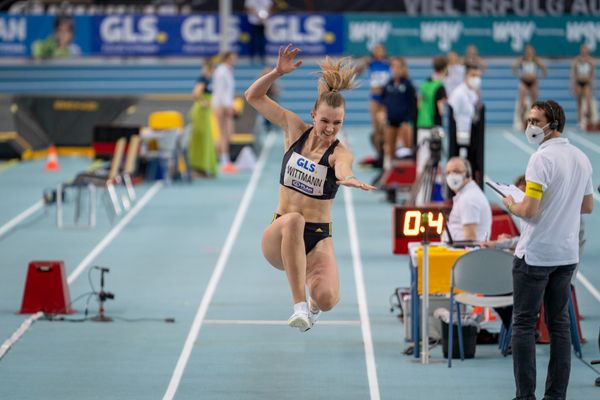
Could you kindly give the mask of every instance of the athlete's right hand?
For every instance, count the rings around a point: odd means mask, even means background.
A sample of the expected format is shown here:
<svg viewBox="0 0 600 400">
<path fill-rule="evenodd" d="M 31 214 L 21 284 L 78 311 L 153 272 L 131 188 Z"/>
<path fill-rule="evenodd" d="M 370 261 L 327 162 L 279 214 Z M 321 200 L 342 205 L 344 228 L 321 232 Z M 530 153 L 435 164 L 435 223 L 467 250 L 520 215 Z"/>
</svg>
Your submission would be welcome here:
<svg viewBox="0 0 600 400">
<path fill-rule="evenodd" d="M 299 52 L 300 52 L 300 48 L 292 48 L 291 42 L 286 48 L 280 47 L 279 49 L 279 53 L 276 67 L 276 71 L 281 75 L 283 75 L 292 72 L 296 69 L 302 64 L 301 60 L 294 62 L 294 59 Z"/>
</svg>

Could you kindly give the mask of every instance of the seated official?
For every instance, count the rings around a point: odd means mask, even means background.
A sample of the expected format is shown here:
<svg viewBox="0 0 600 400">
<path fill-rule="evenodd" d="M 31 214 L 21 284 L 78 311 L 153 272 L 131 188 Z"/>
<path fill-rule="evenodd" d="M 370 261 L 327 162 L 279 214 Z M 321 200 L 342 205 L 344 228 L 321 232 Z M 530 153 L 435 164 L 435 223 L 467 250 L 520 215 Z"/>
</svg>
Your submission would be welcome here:
<svg viewBox="0 0 600 400">
<path fill-rule="evenodd" d="M 454 241 L 463 240 L 483 241 L 488 239 L 491 231 L 492 219 L 492 213 L 490 204 L 480 187 L 472 180 L 472 169 L 468 160 L 458 157 L 454 157 L 448 160 L 446 167 L 446 181 L 451 190 L 456 193 L 453 200 L 453 206 L 447 221 L 449 231 Z M 444 231 L 443 241 L 448 241 L 448 236 Z"/>
</svg>

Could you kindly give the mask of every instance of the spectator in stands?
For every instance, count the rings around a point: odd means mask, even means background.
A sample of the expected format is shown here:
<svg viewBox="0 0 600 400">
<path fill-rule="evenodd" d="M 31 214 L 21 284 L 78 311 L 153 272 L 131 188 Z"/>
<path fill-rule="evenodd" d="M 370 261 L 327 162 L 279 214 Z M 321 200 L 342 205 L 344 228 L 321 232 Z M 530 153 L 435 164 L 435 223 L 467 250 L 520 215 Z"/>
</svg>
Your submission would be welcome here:
<svg viewBox="0 0 600 400">
<path fill-rule="evenodd" d="M 520 81 L 517 107 L 519 118 L 523 120 L 523 128 L 526 124 L 526 116 L 529 106 L 526 102 L 527 95 L 529 95 L 530 104 L 536 103 L 538 96 L 538 77 L 544 78 L 547 74 L 547 69 L 543 61 L 536 56 L 534 47 L 530 44 L 525 47 L 525 51 L 523 56 L 518 58 L 513 65 L 513 73 Z"/>
<path fill-rule="evenodd" d="M 481 71 L 485 71 L 487 68 L 487 63 L 478 55 L 478 51 L 476 45 L 470 44 L 472 45 L 467 46 L 463 62 L 464 65 L 474 65 L 478 67 Z"/>
<path fill-rule="evenodd" d="M 432 62 L 433 72 L 432 76 L 423 81 L 420 87 L 418 99 L 418 111 L 417 128 L 429 129 L 442 126 L 442 119 L 447 96 L 445 89 L 443 85 L 443 80 L 447 74 L 448 59 L 444 56 L 436 56 Z"/>
<path fill-rule="evenodd" d="M 73 43 L 75 27 L 73 18 L 66 16 L 57 16 L 54 20 L 54 30 L 52 35 L 45 39 L 34 41 L 32 45 L 32 54 L 35 59 L 65 58 L 81 55 L 81 49 L 77 44 Z"/>
<path fill-rule="evenodd" d="M 265 24 L 272 12 L 273 4 L 273 0 L 245 0 L 245 8 L 250 26 L 250 33 L 249 54 L 252 63 L 256 56 L 259 62 L 265 65 L 265 48 L 266 44 L 265 33 Z"/>
<path fill-rule="evenodd" d="M 231 161 L 229 151 L 229 142 L 234 130 L 234 106 L 235 84 L 233 73 L 233 68 L 237 59 L 237 55 L 229 50 L 221 55 L 220 62 L 213 75 L 213 90 L 211 102 L 217 120 L 220 133 L 218 146 L 219 158 L 221 172 L 228 173 L 238 172 L 235 166 Z"/>
<path fill-rule="evenodd" d="M 382 95 L 382 103 L 386 111 L 386 117 L 385 138 L 383 167 L 384 171 L 389 171 L 392 167 L 392 163 L 398 142 L 399 137 L 403 147 L 412 148 L 412 142 L 413 136 L 412 125 L 416 111 L 416 91 L 412 83 L 408 78 L 408 71 L 405 59 L 398 57 L 391 58 L 391 67 L 392 77 L 383 88 Z"/>
<path fill-rule="evenodd" d="M 353 157 L 349 149 L 336 138 L 342 127 L 345 114 L 345 101 L 340 91 L 353 88 L 355 69 L 344 59 L 333 63 L 328 57 L 321 63 L 321 76 L 318 82 L 318 96 L 311 114 L 312 123 L 308 124 L 298 115 L 282 107 L 267 96 L 268 88 L 280 77 L 296 70 L 303 62 L 294 60 L 300 50 L 289 46 L 280 49 L 276 67 L 253 83 L 245 93 L 246 100 L 259 112 L 284 130 L 285 153 L 280 174 L 279 202 L 274 218 L 263 234 L 262 245 L 263 254 L 270 264 L 286 273 L 294 302 L 294 310 L 287 324 L 303 332 L 313 327 L 321 312 L 332 309 L 339 300 L 339 279 L 331 234 L 331 210 L 339 185 L 366 190 L 376 189 L 360 181 L 352 173 Z M 309 293 L 308 300 L 306 293 L 307 286 Z"/>
<path fill-rule="evenodd" d="M 579 124 L 582 124 L 584 120 L 590 122 L 592 115 L 593 102 L 592 101 L 595 88 L 595 64 L 594 60 L 589 54 L 589 49 L 587 44 L 582 44 L 580 48 L 580 54 L 572 61 L 571 76 L 571 89 L 576 96 L 577 106 L 577 119 Z M 584 105 L 586 112 L 585 116 L 583 113 Z"/>
<path fill-rule="evenodd" d="M 472 169 L 468 160 L 460 157 L 453 157 L 448 160 L 446 167 L 446 180 L 449 187 L 456 194 L 453 199 L 453 205 L 447 221 L 448 227 L 453 240 L 457 241 L 462 240 L 483 241 L 488 239 L 491 232 L 492 218 L 492 214 L 490 204 L 480 187 L 472 180 Z M 443 241 L 449 241 L 445 231 Z"/>
<path fill-rule="evenodd" d="M 204 63 L 201 74 L 194 87 L 192 93 L 194 102 L 189 112 L 192 130 L 190 138 L 188 154 L 193 173 L 200 177 L 215 177 L 218 171 L 218 163 L 215 145 L 213 138 L 212 125 L 211 121 L 212 113 L 211 107 L 212 87 L 212 76 L 214 69 L 213 61 L 209 58 Z"/>
<path fill-rule="evenodd" d="M 417 140 L 416 144 L 417 148 L 416 161 L 418 175 L 422 174 L 431 157 L 430 150 L 430 140 L 434 132 L 443 132 L 442 118 L 444 113 L 447 96 L 443 81 L 447 74 L 448 58 L 444 55 L 433 57 L 432 63 L 433 74 L 422 82 L 419 90 L 417 108 Z M 423 199 L 417 201 L 429 201 L 432 199 Z"/>
<path fill-rule="evenodd" d="M 481 72 L 476 65 L 467 64 L 464 80 L 453 92 L 449 97 L 448 104 L 452 107 L 453 115 L 456 125 L 456 137 L 459 148 L 459 155 L 465 159 L 468 155 L 468 150 L 471 143 L 471 129 L 473 120 L 476 115 L 476 107 L 479 101 L 481 82 Z"/>
<path fill-rule="evenodd" d="M 369 110 L 371 118 L 372 128 L 371 138 L 372 144 L 377 153 L 378 165 L 380 168 L 383 156 L 384 129 L 385 121 L 385 109 L 383 105 L 381 96 L 383 88 L 390 79 L 390 63 L 386 54 L 386 50 L 384 44 L 375 44 L 372 49 L 371 56 L 363 60 L 362 64 L 358 66 L 357 71 L 359 74 L 366 70 L 368 75 L 370 91 L 369 103 Z"/>
<path fill-rule="evenodd" d="M 448 71 L 447 75 L 444 79 L 444 86 L 447 94 L 450 96 L 455 88 L 459 85 L 464 81 L 465 71 L 465 66 L 462 60 L 455 51 L 450 51 L 447 53 L 448 63 Z"/>
</svg>

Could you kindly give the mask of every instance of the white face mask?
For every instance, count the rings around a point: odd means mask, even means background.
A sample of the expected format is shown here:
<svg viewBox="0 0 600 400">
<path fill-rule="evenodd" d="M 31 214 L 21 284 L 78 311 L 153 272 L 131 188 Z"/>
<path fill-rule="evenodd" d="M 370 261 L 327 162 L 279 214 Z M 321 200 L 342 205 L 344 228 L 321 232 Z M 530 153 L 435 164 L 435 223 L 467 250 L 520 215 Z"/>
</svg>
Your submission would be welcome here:
<svg viewBox="0 0 600 400">
<path fill-rule="evenodd" d="M 475 76 L 469 78 L 467 83 L 471 88 L 472 89 L 476 91 L 480 89 L 481 85 L 481 79 L 479 76 Z"/>
<path fill-rule="evenodd" d="M 529 122 L 525 131 L 526 136 L 529 143 L 538 145 L 542 143 L 545 137 L 553 132 L 551 130 L 548 134 L 544 134 L 544 130 L 549 124 L 545 125 L 544 127 L 540 127 L 533 125 Z"/>
<path fill-rule="evenodd" d="M 458 173 L 451 173 L 446 176 L 446 181 L 451 190 L 452 190 L 456 192 L 462 187 L 464 182 L 464 178 L 462 174 Z"/>
</svg>

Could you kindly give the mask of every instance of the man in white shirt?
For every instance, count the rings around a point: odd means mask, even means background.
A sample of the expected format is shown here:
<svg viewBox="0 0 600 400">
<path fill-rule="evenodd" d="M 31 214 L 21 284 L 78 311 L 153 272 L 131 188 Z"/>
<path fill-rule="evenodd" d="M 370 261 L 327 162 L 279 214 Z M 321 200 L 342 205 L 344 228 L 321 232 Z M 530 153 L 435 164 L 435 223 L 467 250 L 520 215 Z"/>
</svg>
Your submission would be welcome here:
<svg viewBox="0 0 600 400">
<path fill-rule="evenodd" d="M 265 25 L 268 18 L 272 12 L 273 3 L 272 0 L 245 0 L 244 6 L 246 10 L 248 19 L 250 26 L 250 32 L 249 55 L 252 62 L 257 55 L 261 64 L 265 64 L 265 47 L 266 43 L 265 34 Z"/>
<path fill-rule="evenodd" d="M 465 71 L 466 71 L 465 66 L 461 59 L 456 52 L 452 51 L 447 52 L 448 66 L 448 71 L 447 75 L 443 80 L 447 95 L 451 96 L 453 91 L 464 81 Z"/>
<path fill-rule="evenodd" d="M 570 349 L 571 341 L 568 308 L 571 278 L 579 259 L 579 240 L 580 214 L 591 213 L 593 208 L 592 166 L 585 154 L 560 136 L 565 124 L 565 115 L 562 107 L 554 101 L 534 102 L 529 114 L 526 135 L 529 143 L 541 145 L 530 158 L 526 171 L 526 195 L 522 202 L 516 204 L 511 196 L 503 199 L 505 206 L 515 215 L 523 219 L 521 236 L 516 248 L 513 266 L 514 312 L 512 338 L 513 360 L 517 399 L 535 399 L 536 378 L 535 327 L 537 316 L 543 301 L 546 320 L 551 339 L 550 357 L 544 399 L 565 399 L 569 380 L 571 359 Z"/>
<path fill-rule="evenodd" d="M 452 107 L 454 119 L 456 122 L 456 128 L 457 144 L 459 147 L 459 155 L 465 159 L 468 155 L 468 151 L 471 141 L 471 128 L 477 105 L 479 101 L 479 93 L 481 85 L 481 72 L 477 66 L 471 65 L 467 65 L 464 81 L 455 88 L 449 97 L 448 104 Z"/>
<path fill-rule="evenodd" d="M 447 183 L 451 190 L 456 193 L 453 200 L 453 206 L 447 222 L 449 230 L 453 240 L 475 240 L 480 241 L 487 240 L 491 231 L 492 219 L 492 214 L 490 204 L 481 189 L 472 179 L 472 171 L 471 166 L 468 160 L 458 157 L 454 157 L 448 160 L 446 167 L 446 177 Z M 442 239 L 447 242 L 447 236 Z"/>
<path fill-rule="evenodd" d="M 218 150 L 220 161 L 221 172 L 228 173 L 236 172 L 236 168 L 231 162 L 229 154 L 229 142 L 234 130 L 234 105 L 235 83 L 233 75 L 233 70 L 237 57 L 235 53 L 227 51 L 221 57 L 221 61 L 213 74 L 213 88 L 211 100 L 211 105 L 216 117 L 220 133 L 218 145 Z"/>
</svg>

